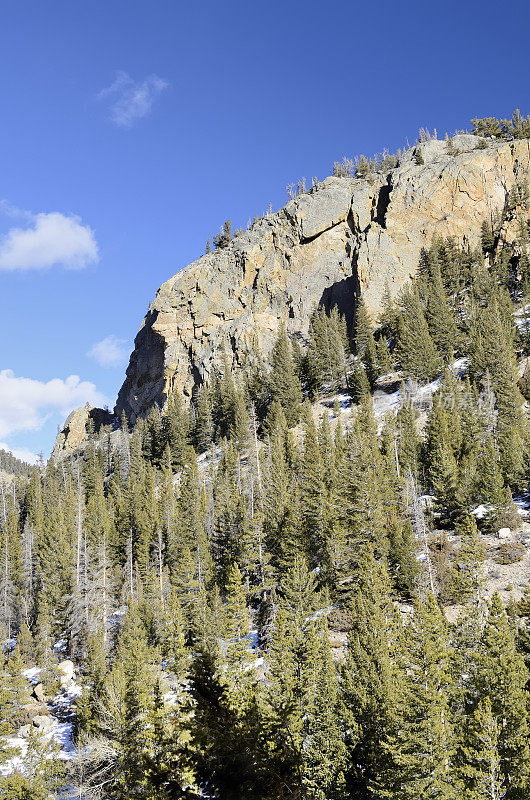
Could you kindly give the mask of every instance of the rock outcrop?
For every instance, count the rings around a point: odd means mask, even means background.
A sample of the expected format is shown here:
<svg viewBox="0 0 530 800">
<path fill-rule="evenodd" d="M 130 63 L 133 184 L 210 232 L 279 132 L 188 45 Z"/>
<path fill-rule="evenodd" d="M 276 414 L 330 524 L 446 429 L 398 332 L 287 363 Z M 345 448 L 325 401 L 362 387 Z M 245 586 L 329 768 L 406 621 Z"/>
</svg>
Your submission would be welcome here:
<svg viewBox="0 0 530 800">
<path fill-rule="evenodd" d="M 292 336 L 306 337 L 310 315 L 316 305 L 337 306 L 351 323 L 357 294 L 361 292 L 373 317 L 377 316 L 386 286 L 394 296 L 416 270 L 421 247 L 429 244 L 434 234 L 449 235 L 474 247 L 479 242 L 481 222 L 503 208 L 513 183 L 528 180 L 530 157 L 529 141 L 491 142 L 480 148 L 478 138 L 468 134 L 453 137 L 456 154 L 448 152 L 444 141 L 430 140 L 405 153 L 398 168 L 369 180 L 331 177 L 287 204 L 281 211 L 263 218 L 224 248 L 203 256 L 170 278 L 158 291 L 140 328 L 115 410 L 118 415 L 123 411 L 133 420 L 157 402 L 161 407 L 173 390 L 189 398 L 196 383 L 208 378 L 220 362 L 223 348 L 236 366 L 244 364 L 250 350 L 257 345 L 265 357 L 271 349 L 282 319 Z M 420 148 L 424 164 L 418 166 L 416 152 Z"/>
<path fill-rule="evenodd" d="M 74 451 L 83 445 L 91 428 L 96 432 L 100 429 L 102 425 L 107 425 L 111 423 L 113 419 L 112 414 L 106 410 L 92 407 L 87 403 L 86 405 L 78 408 L 70 413 L 65 422 L 62 429 L 58 433 L 54 445 L 52 453 L 52 458 L 59 458 L 64 455 Z"/>
<path fill-rule="evenodd" d="M 124 411 L 132 422 L 156 404 L 162 407 L 173 391 L 189 399 L 195 386 L 219 369 L 225 352 L 236 370 L 257 347 L 265 357 L 270 352 L 282 320 L 292 337 L 306 338 L 312 311 L 321 304 L 329 308 L 336 305 L 351 325 L 357 296 L 362 295 L 375 321 L 386 289 L 394 296 L 417 269 L 421 248 L 430 244 L 434 235 L 450 236 L 472 247 L 479 245 L 482 222 L 501 212 L 515 183 L 528 183 L 530 168 L 530 141 L 524 140 L 487 142 L 467 133 L 453 137 L 451 153 L 445 141 L 431 140 L 415 146 L 401 156 L 400 165 L 387 174 L 364 179 L 330 177 L 288 203 L 282 210 L 258 220 L 250 230 L 234 238 L 227 247 L 206 255 L 181 270 L 161 286 L 142 323 L 115 409 L 116 417 Z M 71 413 L 57 438 L 53 453 L 56 458 L 82 445 L 91 419 L 97 428 L 112 421 L 106 410 L 83 408 Z M 517 235 L 516 224 L 504 228 L 503 237 L 510 243 Z"/>
</svg>

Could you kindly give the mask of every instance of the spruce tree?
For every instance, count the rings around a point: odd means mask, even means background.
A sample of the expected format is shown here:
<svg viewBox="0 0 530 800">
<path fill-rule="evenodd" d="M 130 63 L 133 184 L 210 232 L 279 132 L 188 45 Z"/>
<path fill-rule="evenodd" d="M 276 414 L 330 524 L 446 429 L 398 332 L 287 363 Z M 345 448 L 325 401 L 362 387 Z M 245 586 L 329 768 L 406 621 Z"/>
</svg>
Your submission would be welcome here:
<svg viewBox="0 0 530 800">
<path fill-rule="evenodd" d="M 282 322 L 277 340 L 271 353 L 271 369 L 269 381 L 272 399 L 278 401 L 282 407 L 289 427 L 295 426 L 299 422 L 302 394 L 300 382 L 297 375 L 285 326 Z"/>
<path fill-rule="evenodd" d="M 417 603 L 412 623 L 412 629 L 408 634 L 408 645 L 403 664 L 406 691 L 405 700 L 399 709 L 400 719 L 398 724 L 385 739 L 384 748 L 389 758 L 389 764 L 379 787 L 379 797 L 395 800 L 411 800 L 415 798 L 432 796 L 449 800 L 459 800 L 454 761 L 455 735 L 449 702 L 449 694 L 451 686 L 450 652 L 447 623 L 434 597 L 431 593 L 424 603 Z"/>
<path fill-rule="evenodd" d="M 310 407 L 304 407 L 304 431 L 303 452 L 300 459 L 299 472 L 302 537 L 313 564 L 321 563 L 323 557 L 325 544 L 325 531 L 327 516 L 327 494 L 324 479 L 324 468 L 317 437 L 317 433 Z"/>
<path fill-rule="evenodd" d="M 417 290 L 408 290 L 403 293 L 403 311 L 398 321 L 397 338 L 397 351 L 404 374 L 423 382 L 431 381 L 439 372 L 441 367 L 441 360 L 431 336 L 427 325 L 418 294 Z"/>
<path fill-rule="evenodd" d="M 463 800 L 502 800 L 506 795 L 506 784 L 501 775 L 499 749 L 500 726 L 492 711 L 491 701 L 488 697 L 481 699 L 477 707 L 469 718 L 463 731 L 462 740 L 458 754 L 458 772 Z"/>
<path fill-rule="evenodd" d="M 457 602 L 461 603 L 471 601 L 479 603 L 484 584 L 483 566 L 485 559 L 485 548 L 481 542 L 476 523 L 472 516 L 466 515 L 455 527 L 455 535 L 460 535 L 461 543 L 459 552 L 452 570 L 451 590 Z"/>
<path fill-rule="evenodd" d="M 525 689 L 528 679 L 528 673 L 522 656 L 517 653 L 513 631 L 499 595 L 495 593 L 489 606 L 489 611 L 476 658 L 477 666 L 475 685 L 476 696 L 490 699 L 492 713 L 499 726 L 498 750 L 500 761 L 500 776 L 506 787 L 506 796 L 508 800 L 525 797 L 528 790 L 530 767 L 530 752 L 528 740 L 528 715 Z"/>
</svg>

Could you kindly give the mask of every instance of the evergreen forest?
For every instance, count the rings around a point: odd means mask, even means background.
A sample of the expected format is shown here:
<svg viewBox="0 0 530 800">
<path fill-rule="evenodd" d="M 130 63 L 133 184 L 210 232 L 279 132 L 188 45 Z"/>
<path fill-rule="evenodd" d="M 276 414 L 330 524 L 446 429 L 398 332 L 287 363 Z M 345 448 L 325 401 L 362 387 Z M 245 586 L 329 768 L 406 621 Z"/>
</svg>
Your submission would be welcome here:
<svg viewBox="0 0 530 800">
<path fill-rule="evenodd" d="M 222 371 L 198 387 L 190 405 L 176 394 L 133 425 L 124 416 L 113 426 L 91 427 L 84 448 L 35 470 L 22 470 L 0 481 L 0 620 L 4 645 L 0 694 L 0 759 L 14 766 L 0 775 L 0 798 L 42 800 L 52 797 L 104 800 L 520 800 L 530 797 L 530 591 L 496 582 L 494 577 L 525 564 L 524 507 L 530 479 L 530 366 L 529 188 L 517 184 L 500 216 L 484 221 L 481 247 L 473 250 L 451 239 L 436 238 L 422 253 L 416 276 L 394 300 L 387 291 L 380 319 L 371 319 L 360 296 L 351 327 L 335 308 L 315 308 L 307 340 L 290 337 L 283 326 L 268 359 L 258 349 L 235 371 L 228 342 Z M 74 665 L 69 704 L 61 713 L 73 725 L 72 758 L 65 762 L 29 715 L 39 693 L 59 715 L 64 660 Z M 517 239 L 509 245 L 498 234 L 507 218 L 519 226 Z M 29 729 L 24 753 L 16 732 L 23 726 Z"/>
</svg>

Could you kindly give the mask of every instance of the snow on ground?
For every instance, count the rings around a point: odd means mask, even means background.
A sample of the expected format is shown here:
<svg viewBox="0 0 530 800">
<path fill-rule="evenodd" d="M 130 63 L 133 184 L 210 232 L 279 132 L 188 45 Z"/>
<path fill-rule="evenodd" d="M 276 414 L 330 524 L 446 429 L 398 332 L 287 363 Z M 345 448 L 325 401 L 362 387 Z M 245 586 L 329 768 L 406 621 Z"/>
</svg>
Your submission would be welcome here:
<svg viewBox="0 0 530 800">
<path fill-rule="evenodd" d="M 523 519 L 530 518 L 530 493 L 524 493 L 514 497 L 514 503 L 518 510 L 519 514 Z M 470 512 L 479 520 L 484 519 L 495 508 L 490 504 L 480 504 Z"/>
<path fill-rule="evenodd" d="M 384 418 L 388 414 L 392 412 L 395 413 L 399 410 L 401 403 L 400 391 L 397 390 L 389 394 L 377 389 L 373 396 L 373 406 L 374 416 L 378 419 Z"/>
<path fill-rule="evenodd" d="M 337 608 L 337 605 L 332 605 L 318 610 L 311 616 L 306 618 L 304 622 L 316 621 L 323 616 L 328 616 L 333 610 Z"/>
<path fill-rule="evenodd" d="M 248 646 L 251 651 L 256 651 L 258 648 L 258 633 L 257 629 L 252 629 L 249 633 L 247 637 L 245 637 L 246 643 L 247 641 Z"/>
<path fill-rule="evenodd" d="M 60 748 L 59 757 L 62 760 L 69 760 L 76 757 L 76 749 L 73 744 L 72 739 L 74 727 L 75 713 L 75 701 L 82 693 L 82 688 L 74 680 L 70 685 L 55 697 L 49 705 L 50 712 L 55 719 L 55 723 L 51 732 L 52 738 L 56 741 Z"/>
<path fill-rule="evenodd" d="M 13 755 L 10 759 L 0 764 L 0 775 L 5 776 L 9 775 L 16 770 L 21 770 L 23 766 L 23 760 L 27 751 L 27 740 L 21 737 L 8 737 L 6 740 L 6 747 L 17 751 L 17 754 Z"/>
<path fill-rule="evenodd" d="M 76 757 L 76 750 L 72 740 L 74 727 L 72 722 L 56 722 L 52 731 L 52 737 L 57 744 L 59 745 L 60 749 L 58 756 L 60 760 L 70 760 Z"/>
<path fill-rule="evenodd" d="M 32 685 L 36 685 L 40 679 L 41 668 L 35 666 L 24 670 L 23 669 L 22 673 L 28 680 Z"/>
<path fill-rule="evenodd" d="M 481 520 L 488 515 L 487 514 L 491 512 L 494 508 L 491 504 L 481 504 L 475 508 L 471 510 L 471 514 L 472 514 L 479 520 Z"/>
<path fill-rule="evenodd" d="M 73 737 L 75 714 L 75 700 L 82 694 L 82 689 L 74 680 L 69 686 L 53 698 L 47 705 L 53 724 L 49 732 L 43 733 L 43 738 L 48 741 L 52 740 L 58 745 L 59 749 L 57 756 L 61 761 L 67 761 L 76 757 L 77 753 L 73 741 Z M 24 772 L 24 759 L 26 755 L 28 744 L 27 739 L 21 736 L 15 736 L 7 738 L 7 747 L 16 749 L 18 752 L 0 765 L 0 775 L 6 776 L 16 770 Z M 33 687 L 39 682 L 41 668 L 33 667 L 21 672 Z M 67 793 L 63 795 L 65 798 L 71 796 Z"/>
<path fill-rule="evenodd" d="M 440 388 L 442 381 L 442 375 L 435 380 L 421 386 L 416 381 L 409 379 L 404 382 L 405 389 L 410 396 L 413 406 L 421 411 L 430 409 L 433 396 Z M 399 388 L 391 392 L 386 392 L 381 387 L 376 389 L 373 395 L 373 409 L 375 418 L 381 422 L 388 413 L 396 413 L 401 405 L 401 393 Z M 452 370 L 455 375 L 461 378 L 466 372 L 469 362 L 469 358 L 459 358 L 452 363 Z M 395 378 L 394 374 L 385 377 Z M 384 380 L 380 378 L 378 382 L 379 384 Z M 393 385 L 395 386 L 397 381 L 395 379 Z"/>
<path fill-rule="evenodd" d="M 530 493 L 525 493 L 515 497 L 514 502 L 518 510 L 520 515 L 524 518 L 530 518 Z"/>
</svg>

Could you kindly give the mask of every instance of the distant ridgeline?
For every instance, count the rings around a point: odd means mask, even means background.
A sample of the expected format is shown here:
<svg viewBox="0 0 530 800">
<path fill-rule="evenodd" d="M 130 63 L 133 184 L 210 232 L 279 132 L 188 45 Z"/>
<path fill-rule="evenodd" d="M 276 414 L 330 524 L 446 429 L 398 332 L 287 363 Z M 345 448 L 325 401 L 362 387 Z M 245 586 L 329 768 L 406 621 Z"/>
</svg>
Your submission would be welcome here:
<svg viewBox="0 0 530 800">
<path fill-rule="evenodd" d="M 23 461 L 15 457 L 12 453 L 0 449 L 0 472 L 4 472 L 10 475 L 18 476 L 29 475 L 35 468 Z"/>
<path fill-rule="evenodd" d="M 530 485 L 530 216 L 528 143 L 517 136 L 529 123 L 516 116 L 514 121 L 441 141 L 423 136 L 382 179 L 334 176 L 235 238 L 216 241 L 218 248 L 174 277 L 160 290 L 138 336 L 115 419 L 84 408 L 67 421 L 78 446 L 60 446 L 45 468 L 17 478 L 0 509 L 0 620 L 9 653 L 0 680 L 0 746 L 28 744 L 22 773 L 0 778 L 0 796 L 43 798 L 65 782 L 89 800 L 198 800 L 207 796 L 219 800 L 524 800 L 530 796 L 530 527 L 526 520 Z M 49 708 L 75 711 L 76 756 L 66 777 L 50 768 L 61 763 L 33 732 Z M 71 657 L 76 684 L 56 701 L 58 658 Z M 41 685 L 30 702 L 22 668 L 38 666 Z M 41 795 L 28 794 L 39 779 Z"/>
</svg>

